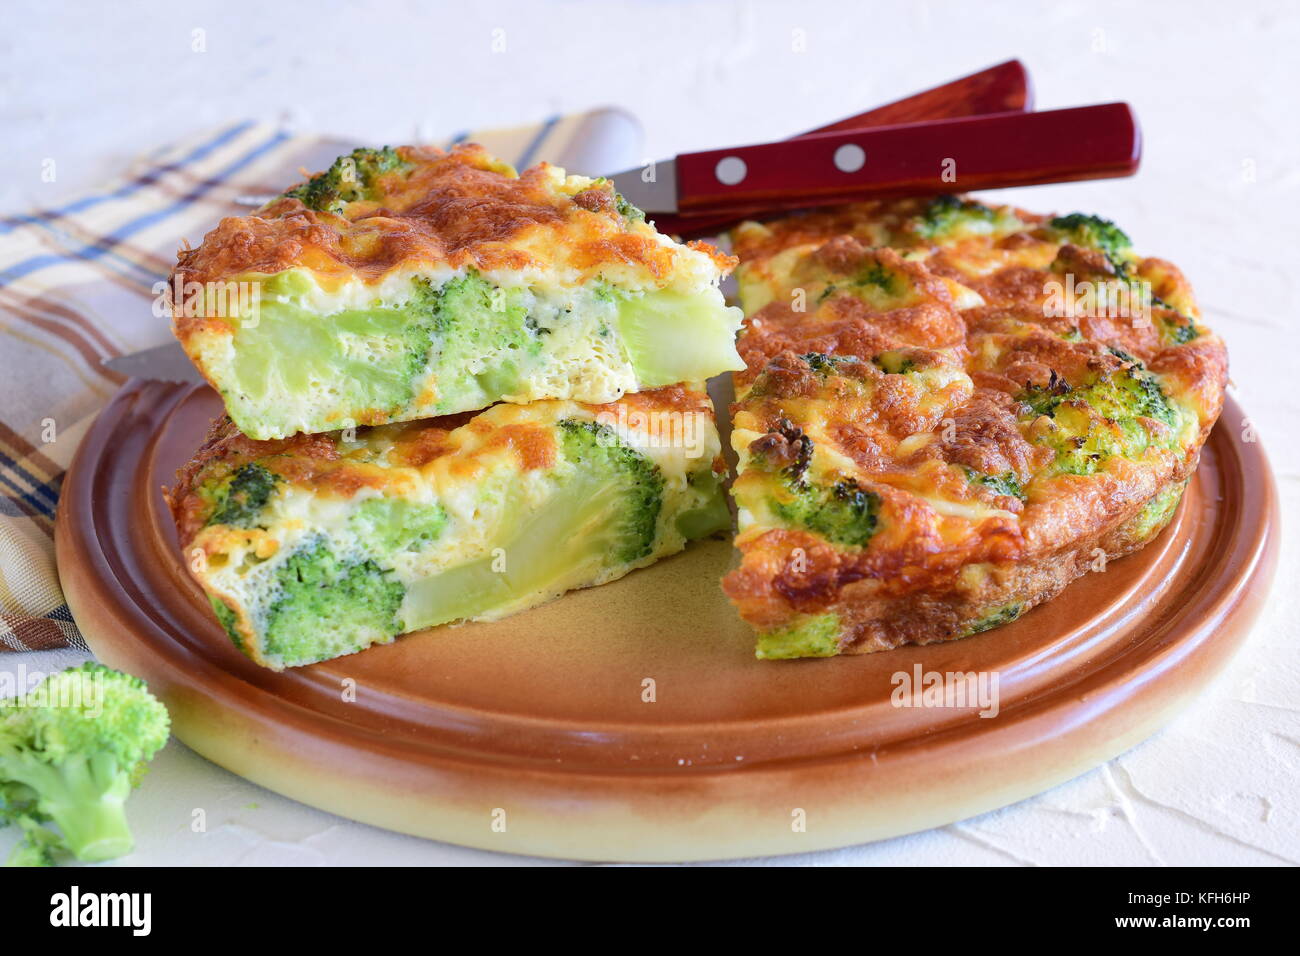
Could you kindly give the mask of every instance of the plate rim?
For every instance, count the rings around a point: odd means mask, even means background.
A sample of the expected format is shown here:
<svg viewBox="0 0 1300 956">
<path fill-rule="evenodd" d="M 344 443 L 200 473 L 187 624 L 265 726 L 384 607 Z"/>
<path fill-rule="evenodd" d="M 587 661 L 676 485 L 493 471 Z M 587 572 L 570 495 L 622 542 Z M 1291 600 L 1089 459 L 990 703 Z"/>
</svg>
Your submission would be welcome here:
<svg viewBox="0 0 1300 956">
<path fill-rule="evenodd" d="M 1076 776 L 1117 755 L 1156 731 L 1215 677 L 1243 642 L 1267 594 L 1277 563 L 1279 524 L 1275 481 L 1261 443 L 1242 440 L 1243 413 L 1230 395 L 1207 443 L 1230 450 L 1243 478 L 1259 477 L 1252 533 L 1233 528 L 1235 542 L 1247 541 L 1248 556 L 1229 586 L 1219 588 L 1208 615 L 1166 653 L 1179 652 L 1197 673 L 1172 681 L 1168 663 L 1156 675 L 1164 687 L 1139 698 L 1112 693 L 1083 727 L 1062 714 L 1064 700 L 1018 718 L 1014 726 L 1034 753 L 1010 752 L 1021 761 L 1014 781 L 991 781 L 970 762 L 1006 733 L 957 733 L 968 780 L 959 768 L 929 797 L 887 792 L 863 776 L 864 756 L 853 750 L 774 764 L 601 773 L 587 769 L 501 767 L 499 761 L 449 751 L 427 752 L 415 774 L 395 742 L 370 739 L 365 761 L 335 740 L 321 739 L 287 759 L 284 750 L 314 737 L 304 709 L 257 688 L 235 700 L 219 700 L 208 674 L 202 677 L 209 697 L 188 687 L 178 660 L 157 660 L 114 607 L 116 580 L 92 522 L 76 521 L 78 514 L 95 514 L 89 481 L 120 421 L 121 403 L 142 400 L 152 384 L 133 380 L 124 385 L 83 437 L 65 477 L 56 520 L 56 558 L 68 603 L 91 649 L 110 666 L 122 666 L 159 685 L 172 710 L 176 738 L 228 770 L 298 801 L 372 825 L 479 848 L 565 858 L 642 861 L 717 859 L 826 849 L 926 829 L 1012 803 Z M 834 823 L 818 834 L 791 830 L 788 818 L 772 819 L 774 793 L 803 789 L 815 793 L 819 813 Z M 492 787 L 518 795 L 510 830 L 483 832 L 481 793 Z M 556 801 L 581 803 L 584 812 L 557 831 Z M 1036 725 L 1055 721 L 1067 727 L 1053 736 L 1034 731 Z M 173 395 L 194 393 L 194 387 L 168 386 Z M 908 754 L 889 755 L 904 770 Z M 577 783 L 591 791 L 575 799 Z M 145 443 L 151 450 L 159 434 L 150 434 Z M 352 770 L 339 772 L 341 756 Z M 814 719 L 812 713 L 784 720 Z"/>
</svg>

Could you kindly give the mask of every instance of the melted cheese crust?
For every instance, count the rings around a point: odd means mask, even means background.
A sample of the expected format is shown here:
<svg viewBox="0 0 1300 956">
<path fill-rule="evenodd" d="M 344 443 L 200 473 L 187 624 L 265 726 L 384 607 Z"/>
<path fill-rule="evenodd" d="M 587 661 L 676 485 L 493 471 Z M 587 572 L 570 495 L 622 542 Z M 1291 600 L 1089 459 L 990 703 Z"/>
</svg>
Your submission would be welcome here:
<svg viewBox="0 0 1300 956">
<path fill-rule="evenodd" d="M 1202 323 L 1189 285 L 1177 268 L 1164 260 L 1132 258 L 1123 279 L 1150 283 L 1149 316 L 1133 318 L 1075 301 L 1053 309 L 1052 282 L 1090 280 L 1114 294 L 1122 280 L 1095 249 L 1073 246 L 1043 217 L 1015 209 L 986 207 L 976 226 L 936 237 L 923 227 L 924 199 L 868 203 L 739 227 L 732 236 L 746 321 L 738 347 L 748 369 L 737 374 L 733 437 L 741 468 L 733 490 L 738 504 L 740 565 L 723 584 L 744 618 L 763 633 L 784 632 L 832 614 L 840 636 L 827 653 L 860 653 L 965 636 L 992 612 L 1014 607 L 1010 617 L 1051 596 L 1092 566 L 1098 547 L 1112 558 L 1144 545 L 1173 514 L 1153 523 L 1148 503 L 1186 480 L 1221 409 L 1227 374 L 1226 348 Z M 848 481 L 878 498 L 877 530 L 864 547 L 845 546 L 782 517 L 778 509 L 790 496 L 791 476 L 824 488 Z M 1169 402 L 1169 414 L 1117 422 L 1083 404 L 1046 416 L 1025 405 L 1025 395 L 1062 393 L 1067 404 L 1094 384 L 1131 378 L 1154 379 Z M 1091 443 L 1076 450 L 1075 433 L 1062 431 L 1072 415 L 1087 436 L 1123 436 L 1123 453 L 1090 457 Z M 1179 345 L 1163 329 L 1189 319 L 1200 334 Z M 1063 469 L 1059 449 L 1082 454 L 1085 468 Z"/>
<path fill-rule="evenodd" d="M 214 499 L 204 492 L 246 464 L 258 461 L 282 479 L 285 494 L 309 496 L 321 503 L 374 495 L 436 500 L 472 497 L 480 482 L 491 473 L 523 475 L 551 468 L 555 463 L 554 423 L 567 418 L 587 419 L 611 425 L 627 442 L 652 458 L 671 480 L 685 482 L 688 469 L 720 467 L 712 406 L 702 386 L 679 385 L 627 395 L 619 401 L 599 406 L 563 401 L 544 401 L 523 405 L 499 404 L 483 411 L 356 430 L 354 442 L 347 442 L 345 432 L 300 434 L 284 439 L 258 441 L 243 435 L 228 418 L 218 419 L 197 453 L 178 471 L 176 484 L 166 493 L 184 550 L 198 542 L 211 554 L 224 553 L 227 533 L 242 538 L 266 536 L 280 546 L 279 529 L 231 529 L 224 526 L 205 527 L 214 510 Z M 670 428 L 684 420 L 699 433 L 682 436 Z M 255 550 L 260 542 L 250 540 L 247 546 Z"/>
<path fill-rule="evenodd" d="M 736 262 L 705 243 L 676 244 L 644 221 L 621 215 L 610 182 L 575 175 L 543 162 L 519 174 L 475 144 L 463 144 L 448 152 L 432 147 L 399 147 L 396 151 L 410 167 L 379 176 L 374 187 L 377 197 L 345 203 L 339 214 L 312 211 L 296 198 L 280 197 L 250 216 L 224 218 L 197 248 L 180 251 L 171 284 L 180 276 L 184 282 L 222 282 L 299 267 L 309 269 L 324 288 L 338 288 L 357 281 L 375 285 L 396 271 L 454 272 L 468 270 L 548 275 L 569 286 L 600 277 L 629 289 L 658 289 L 680 284 L 687 288 L 718 281 Z M 183 338 L 204 323 L 182 314 L 176 317 L 177 334 Z"/>
</svg>

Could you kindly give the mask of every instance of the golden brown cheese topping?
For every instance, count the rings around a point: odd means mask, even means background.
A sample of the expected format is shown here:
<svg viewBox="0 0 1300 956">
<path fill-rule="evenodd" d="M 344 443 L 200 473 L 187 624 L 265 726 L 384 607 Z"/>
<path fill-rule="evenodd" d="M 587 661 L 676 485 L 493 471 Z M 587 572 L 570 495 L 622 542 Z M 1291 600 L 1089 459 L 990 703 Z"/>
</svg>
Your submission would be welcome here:
<svg viewBox="0 0 1300 956">
<path fill-rule="evenodd" d="M 471 476 L 485 459 L 507 449 L 521 472 L 549 468 L 555 463 L 554 425 L 557 403 L 543 402 L 520 406 L 501 404 L 486 410 L 398 424 L 356 429 L 354 441 L 345 441 L 342 432 L 297 435 L 284 439 L 258 441 L 243 435 L 227 416 L 215 420 L 203 444 L 177 473 L 175 484 L 166 493 L 184 547 L 208 522 L 217 503 L 203 492 L 252 462 L 258 462 L 279 479 L 317 495 L 350 497 L 366 486 L 383 491 L 389 483 L 401 480 L 403 469 L 423 470 L 439 459 L 449 459 L 452 470 Z M 712 406 L 704 390 L 686 386 L 672 386 L 628 395 L 617 403 L 573 407 L 616 419 L 621 415 L 635 423 L 637 414 L 660 420 L 694 414 L 712 423 Z"/>
<path fill-rule="evenodd" d="M 1080 215 L 1052 218 L 951 197 L 870 203 L 739 227 L 733 237 L 746 320 L 739 347 L 748 369 L 736 375 L 733 442 L 741 463 L 735 486 L 743 563 L 723 584 L 745 618 L 760 630 L 760 655 L 781 657 L 867 651 L 958 637 L 1013 618 L 1085 570 L 1093 548 L 1114 556 L 1141 545 L 1169 519 L 1138 520 L 1165 492 L 1180 491 L 1221 408 L 1227 368 L 1223 343 L 1203 326 L 1188 283 L 1171 263 L 1135 256 L 1124 233 L 1105 220 Z"/>
<path fill-rule="evenodd" d="M 438 265 L 487 271 L 560 266 L 590 275 L 609 263 L 635 267 L 653 278 L 668 275 L 674 263 L 675 249 L 640 218 L 621 212 L 611 182 L 563 175 L 554 167 L 542 162 L 519 175 L 475 144 L 464 144 L 446 152 L 433 147 L 397 147 L 389 169 L 368 174 L 364 163 L 344 167 L 343 180 L 358 183 L 350 190 L 311 188 L 321 177 L 269 203 L 252 216 L 224 218 L 198 248 L 183 251 L 173 275 L 182 273 L 186 281 L 222 281 L 249 274 L 273 274 L 299 265 L 313 270 L 321 280 L 355 278 L 374 283 L 396 268 Z M 691 243 L 691 247 L 709 254 L 721 268 L 729 269 L 735 261 L 704 243 Z"/>
</svg>

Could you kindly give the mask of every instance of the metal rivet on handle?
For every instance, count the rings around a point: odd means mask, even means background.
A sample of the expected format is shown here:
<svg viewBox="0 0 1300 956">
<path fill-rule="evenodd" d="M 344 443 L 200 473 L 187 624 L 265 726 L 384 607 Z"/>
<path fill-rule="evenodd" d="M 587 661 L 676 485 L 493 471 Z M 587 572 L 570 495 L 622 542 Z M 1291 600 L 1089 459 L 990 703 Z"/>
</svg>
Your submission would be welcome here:
<svg viewBox="0 0 1300 956">
<path fill-rule="evenodd" d="M 747 166 L 744 160 L 737 156 L 728 156 L 720 160 L 715 167 L 715 175 L 719 182 L 725 185 L 735 185 L 743 181 L 747 174 Z"/>
<path fill-rule="evenodd" d="M 834 154 L 834 165 L 840 172 L 849 173 L 858 171 L 865 165 L 866 157 L 865 151 L 858 144 L 846 143 L 837 148 Z"/>
</svg>

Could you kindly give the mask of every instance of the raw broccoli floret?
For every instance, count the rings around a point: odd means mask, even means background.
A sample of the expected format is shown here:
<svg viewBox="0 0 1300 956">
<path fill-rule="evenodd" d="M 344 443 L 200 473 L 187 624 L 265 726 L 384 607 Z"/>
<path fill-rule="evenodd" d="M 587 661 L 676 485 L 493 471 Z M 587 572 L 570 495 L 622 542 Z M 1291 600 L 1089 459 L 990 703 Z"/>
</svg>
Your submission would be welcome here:
<svg viewBox="0 0 1300 956">
<path fill-rule="evenodd" d="M 218 494 L 218 503 L 207 524 L 221 524 L 244 528 L 254 528 L 280 478 L 259 464 L 251 463 L 237 469 L 225 489 Z"/>
<path fill-rule="evenodd" d="M 133 842 L 125 814 L 125 802 L 155 753 L 167 742 L 170 726 L 167 711 L 141 680 L 92 662 L 49 676 L 26 697 L 0 702 L 0 821 L 22 825 L 26 835 L 9 862 L 24 865 L 48 864 L 56 848 L 64 847 L 82 861 L 108 860 L 130 852 Z M 51 821 L 58 829 L 58 834 L 42 825 Z"/>
<path fill-rule="evenodd" d="M 51 867 L 57 865 L 56 854 L 64 847 L 58 834 L 44 825 L 42 817 L 33 814 L 20 816 L 15 821 L 23 830 L 23 838 L 15 845 L 5 863 L 8 867 Z"/>
<path fill-rule="evenodd" d="M 406 591 L 404 585 L 372 560 L 344 560 L 335 555 L 323 534 L 311 538 L 277 569 L 275 597 L 264 614 L 265 653 L 290 666 L 325 659 L 365 647 L 377 640 L 389 640 L 403 630 L 398 613 Z"/>
<path fill-rule="evenodd" d="M 923 213 L 915 221 L 915 232 L 924 239 L 939 240 L 965 235 L 989 235 L 999 232 L 1010 232 L 1022 228 L 1024 224 L 1006 208 L 994 208 L 973 200 L 967 200 L 955 195 L 941 195 L 930 201 Z"/>
<path fill-rule="evenodd" d="M 313 177 L 305 183 L 291 189 L 284 194 L 287 198 L 298 198 L 307 207 L 318 212 L 339 213 L 348 202 L 375 198 L 374 188 L 379 175 L 409 169 L 411 164 L 407 162 L 392 148 L 386 146 L 380 149 L 360 148 L 335 160 L 330 169 Z"/>
<path fill-rule="evenodd" d="M 1068 215 L 1054 218 L 1048 224 L 1049 228 L 1060 236 L 1062 240 L 1076 246 L 1099 250 L 1103 253 L 1119 277 L 1126 278 L 1133 256 L 1131 242 L 1127 234 L 1113 222 L 1096 216 L 1080 213 L 1073 213 Z"/>
<path fill-rule="evenodd" d="M 567 419 L 558 423 L 563 455 L 585 473 L 621 487 L 622 513 L 610 522 L 618 529 L 620 543 L 614 555 L 619 562 L 627 563 L 639 560 L 652 552 L 663 502 L 664 480 L 659 467 L 639 452 L 620 443 L 616 432 L 607 426 L 590 420 Z"/>
</svg>

